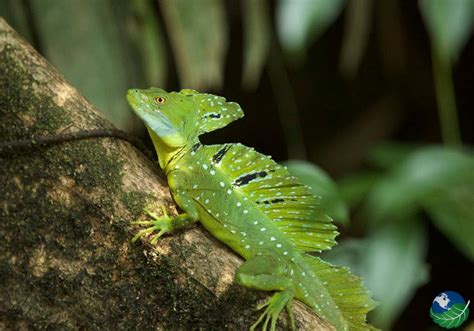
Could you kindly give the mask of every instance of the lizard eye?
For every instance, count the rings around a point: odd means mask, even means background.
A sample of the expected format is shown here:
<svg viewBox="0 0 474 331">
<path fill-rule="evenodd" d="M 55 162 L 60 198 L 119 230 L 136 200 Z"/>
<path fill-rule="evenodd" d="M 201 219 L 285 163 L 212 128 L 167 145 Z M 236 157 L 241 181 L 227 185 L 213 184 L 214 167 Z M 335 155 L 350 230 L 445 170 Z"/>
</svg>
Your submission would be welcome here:
<svg viewBox="0 0 474 331">
<path fill-rule="evenodd" d="M 167 100 L 163 97 L 157 97 L 153 100 L 158 104 L 164 104 L 166 101 Z"/>
</svg>

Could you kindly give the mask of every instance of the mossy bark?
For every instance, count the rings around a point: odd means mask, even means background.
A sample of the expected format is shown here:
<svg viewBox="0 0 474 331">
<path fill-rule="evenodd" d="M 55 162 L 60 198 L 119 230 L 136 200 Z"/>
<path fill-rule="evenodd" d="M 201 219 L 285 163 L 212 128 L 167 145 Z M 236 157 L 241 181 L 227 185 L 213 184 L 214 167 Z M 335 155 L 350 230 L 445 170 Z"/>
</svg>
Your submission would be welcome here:
<svg viewBox="0 0 474 331">
<path fill-rule="evenodd" d="M 130 238 L 139 230 L 130 226 L 130 221 L 142 217 L 143 206 L 158 210 L 164 204 L 172 214 L 177 211 L 165 183 L 160 178 L 158 168 L 127 142 L 111 138 L 95 138 L 26 149 L 0 151 L 0 329 L 164 329 L 245 330 L 258 316 L 254 309 L 258 301 L 266 298 L 267 294 L 249 290 L 232 284 L 236 267 L 241 263 L 240 258 L 197 226 L 187 231 L 163 238 L 156 247 L 151 247 L 146 239 L 133 245 Z M 36 136 L 113 127 L 73 88 L 30 46 L 0 18 L 0 141 L 8 141 Z M 301 304 L 296 304 L 296 316 L 300 330 L 331 329 Z"/>
</svg>

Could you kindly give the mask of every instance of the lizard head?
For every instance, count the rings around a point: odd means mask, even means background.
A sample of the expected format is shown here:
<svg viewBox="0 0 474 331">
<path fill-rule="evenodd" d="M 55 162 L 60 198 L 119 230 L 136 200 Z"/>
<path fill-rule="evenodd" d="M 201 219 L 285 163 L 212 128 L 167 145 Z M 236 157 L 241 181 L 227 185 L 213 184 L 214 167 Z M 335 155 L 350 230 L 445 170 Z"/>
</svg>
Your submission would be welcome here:
<svg viewBox="0 0 474 331">
<path fill-rule="evenodd" d="M 151 134 L 153 139 L 153 133 L 157 136 L 169 147 L 179 147 L 195 143 L 198 136 L 204 133 L 209 132 L 223 127 L 235 120 L 243 117 L 243 113 L 239 105 L 233 102 L 226 102 L 225 98 L 205 93 L 200 93 L 194 90 L 188 89 L 184 89 L 179 92 L 168 92 L 159 88 L 151 88 L 146 90 L 134 89 L 130 89 L 127 94 L 127 100 L 135 112 L 144 122 Z"/>
<path fill-rule="evenodd" d="M 134 112 L 141 118 L 153 137 L 155 135 L 169 147 L 180 147 L 186 145 L 189 140 L 193 140 L 197 136 L 193 131 L 192 125 L 189 125 L 197 110 L 192 99 L 186 97 L 174 92 L 169 93 L 162 89 L 158 88 L 151 88 L 146 90 L 134 89 L 130 89 L 127 94 L 127 99 Z"/>
</svg>

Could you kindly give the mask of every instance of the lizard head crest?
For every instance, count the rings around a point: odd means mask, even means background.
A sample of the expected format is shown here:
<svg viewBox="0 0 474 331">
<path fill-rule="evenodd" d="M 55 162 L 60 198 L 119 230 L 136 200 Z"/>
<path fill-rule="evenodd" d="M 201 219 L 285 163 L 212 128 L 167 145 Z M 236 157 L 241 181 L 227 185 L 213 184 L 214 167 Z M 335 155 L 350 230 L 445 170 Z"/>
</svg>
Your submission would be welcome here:
<svg viewBox="0 0 474 331">
<path fill-rule="evenodd" d="M 196 118 L 194 120 L 198 128 L 198 135 L 216 130 L 226 126 L 230 123 L 245 116 L 239 104 L 232 102 L 227 102 L 224 97 L 206 93 L 200 93 L 194 90 L 188 89 L 184 89 L 179 92 L 180 95 L 191 96 L 193 99 L 198 111 Z"/>
</svg>

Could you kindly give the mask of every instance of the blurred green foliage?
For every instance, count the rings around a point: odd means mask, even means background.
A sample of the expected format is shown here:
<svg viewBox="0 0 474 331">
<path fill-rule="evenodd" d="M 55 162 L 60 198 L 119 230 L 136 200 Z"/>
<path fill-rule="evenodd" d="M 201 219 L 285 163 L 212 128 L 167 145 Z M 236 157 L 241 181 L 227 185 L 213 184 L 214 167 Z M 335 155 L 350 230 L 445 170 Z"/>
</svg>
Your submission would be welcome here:
<svg viewBox="0 0 474 331">
<path fill-rule="evenodd" d="M 163 32 L 158 22 L 154 8 L 151 2 L 147 0 L 134 0 L 129 3 L 129 9 L 127 17 L 126 28 L 128 28 L 133 47 L 138 51 L 138 56 L 141 60 L 141 69 L 144 77 L 144 81 L 150 86 L 161 86 L 165 85 L 168 69 L 168 60 L 163 37 Z"/>
<path fill-rule="evenodd" d="M 472 27 L 474 16 L 474 2 L 471 0 L 446 1 L 442 0 L 419 0 L 419 6 L 431 38 L 433 47 L 439 54 L 442 58 L 455 63 L 472 33 Z"/>
<path fill-rule="evenodd" d="M 266 106 L 259 110 L 270 124 L 274 116 L 281 124 L 288 155 L 294 158 L 305 158 L 308 149 L 304 142 L 298 105 L 312 105 L 296 99 L 294 91 L 305 87 L 306 97 L 311 100 L 317 86 L 310 86 L 312 76 L 303 83 L 292 80 L 288 73 L 289 66 L 304 71 L 312 63 L 331 59 L 315 59 L 308 50 L 339 20 L 344 20 L 339 66 L 346 79 L 353 79 L 368 48 L 368 40 L 378 19 L 378 30 L 388 30 L 393 49 L 388 53 L 400 52 L 392 23 L 373 9 L 377 6 L 385 8 L 391 17 L 398 1 L 350 0 L 244 0 L 237 2 L 218 0 L 63 0 L 5 0 L 0 2 L 0 14 L 51 61 L 72 85 L 93 102 L 117 127 L 137 132 L 141 125 L 128 109 L 124 97 L 126 89 L 133 86 L 185 87 L 200 90 L 218 90 L 227 84 L 235 87 L 241 85 L 249 91 L 255 91 L 261 86 L 262 76 L 267 74 L 276 103 L 273 112 L 265 110 L 269 100 L 261 102 Z M 326 257 L 335 263 L 349 266 L 365 280 L 367 286 L 381 304 L 371 315 L 372 323 L 383 328 L 390 328 L 413 297 L 415 289 L 429 280 L 427 219 L 470 261 L 474 262 L 474 168 L 473 152 L 467 147 L 450 148 L 420 143 L 404 144 L 391 142 L 374 146 L 367 155 L 367 167 L 334 181 L 320 168 L 309 162 L 292 160 L 285 163 L 289 170 L 321 197 L 321 204 L 342 228 L 343 236 L 339 243 Z M 439 114 L 439 122 L 444 144 L 461 145 L 461 141 L 452 71 L 473 31 L 474 0 L 418 0 L 418 7 L 431 43 L 432 70 Z M 226 82 L 228 67 L 240 66 L 238 84 Z M 229 63 L 231 52 L 238 53 L 242 63 Z M 242 33 L 242 42 L 235 43 L 233 35 Z M 396 67 L 389 53 L 386 66 Z M 340 126 L 343 121 L 336 116 L 335 120 Z M 416 98 L 425 101 L 421 92 Z"/>
<path fill-rule="evenodd" d="M 223 77 L 224 61 L 228 46 L 228 30 L 225 18 L 224 6 L 222 0 L 202 0 L 198 1 L 176 0 L 164 0 L 160 2 L 165 24 L 170 32 L 169 36 L 182 86 L 193 87 L 200 89 L 214 88 L 222 85 Z"/>
<path fill-rule="evenodd" d="M 429 199 L 434 195 L 439 195 L 452 188 L 469 183 L 474 187 L 474 159 L 472 155 L 453 149 L 438 147 L 425 147 L 407 155 L 400 163 L 394 163 L 392 167 L 388 169 L 387 175 L 373 186 L 368 197 L 367 206 L 371 213 L 370 218 L 375 226 L 390 219 L 394 220 L 408 218 L 417 212 L 423 206 L 425 199 Z"/>
<path fill-rule="evenodd" d="M 0 2 L 0 14 L 36 45 L 67 79 L 104 112 L 118 127 L 133 130 L 137 124 L 123 102 L 124 91 L 131 85 L 166 85 L 170 64 L 175 63 L 181 86 L 198 90 L 219 89 L 224 83 L 224 72 L 229 45 L 228 16 L 223 0 L 163 0 L 159 1 L 147 0 L 84 1 L 30 0 L 26 1 L 7 0 Z M 278 39 L 284 51 L 293 62 L 297 59 L 303 65 L 306 51 L 330 26 L 340 15 L 348 2 L 348 18 L 341 56 L 341 70 L 350 76 L 357 70 L 370 30 L 370 16 L 373 0 L 352 1 L 336 0 L 277 0 L 274 11 L 276 32 L 272 31 L 270 8 L 266 0 L 245 0 L 232 7 L 241 11 L 242 28 L 244 33 L 242 83 L 247 88 L 255 90 L 267 61 L 267 56 L 273 39 Z M 451 66 L 458 57 L 471 34 L 474 15 L 474 0 L 447 1 L 441 0 L 419 0 L 420 8 L 433 44 L 433 65 L 443 134 L 446 142 L 459 143 L 460 139 L 454 93 L 451 80 Z M 288 85 L 281 85 L 276 92 L 290 94 Z M 279 114 L 283 121 L 291 116 Z M 288 135 L 287 139 L 293 139 L 294 133 Z M 170 52 L 174 61 L 169 61 Z"/>
<path fill-rule="evenodd" d="M 249 89 L 255 89 L 258 85 L 272 40 L 270 24 L 269 9 L 266 1 L 256 0 L 244 0 L 243 6 L 244 40 L 244 59 L 242 77 L 242 84 Z"/>
<path fill-rule="evenodd" d="M 287 0 L 279 0 L 278 2 L 276 15 L 277 19 L 277 27 L 278 35 L 284 49 L 294 56 L 302 57 L 307 48 L 322 34 L 339 15 L 345 3 L 345 0 L 301 0 L 297 1 Z"/>
<path fill-rule="evenodd" d="M 30 3 L 31 9 L 35 14 L 37 33 L 41 43 L 41 49 L 43 53 L 73 85 L 79 87 L 82 93 L 96 104 L 101 110 L 107 110 L 108 117 L 114 119 L 115 123 L 124 123 L 130 121 L 131 117 L 123 100 L 123 96 L 128 87 L 125 57 L 121 56 L 122 48 L 120 31 L 116 27 L 117 23 L 113 12 L 107 2 L 91 0 L 78 1 L 32 0 Z"/>
<path fill-rule="evenodd" d="M 432 52 L 433 72 L 435 80 L 435 84 L 442 131 L 445 142 L 452 144 L 460 144 L 460 138 L 454 88 L 452 81 L 452 66 L 457 60 L 468 39 L 472 35 L 474 16 L 474 0 L 468 0 L 449 1 L 439 0 L 419 0 L 419 6 L 429 33 L 432 45 Z"/>
</svg>

